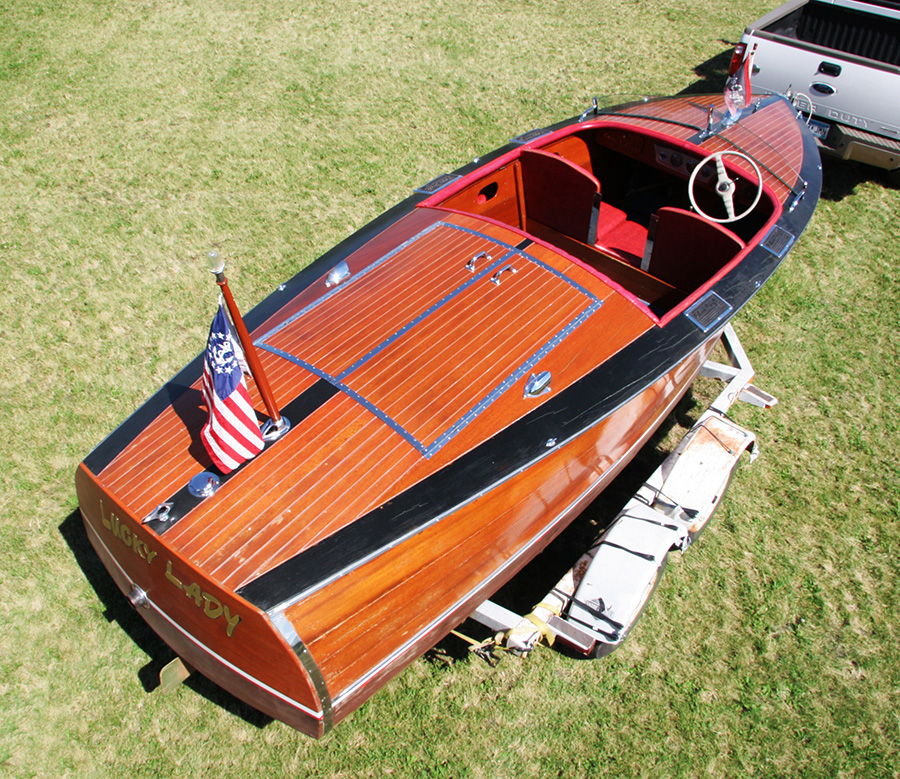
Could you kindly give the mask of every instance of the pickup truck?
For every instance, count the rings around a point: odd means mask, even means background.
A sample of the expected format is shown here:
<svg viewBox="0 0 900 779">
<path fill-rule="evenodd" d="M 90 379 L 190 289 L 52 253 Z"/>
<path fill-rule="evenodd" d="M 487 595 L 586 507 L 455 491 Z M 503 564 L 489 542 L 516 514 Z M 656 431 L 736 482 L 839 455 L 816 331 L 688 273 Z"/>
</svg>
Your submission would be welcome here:
<svg viewBox="0 0 900 779">
<path fill-rule="evenodd" d="M 900 187 L 900 0 L 790 0 L 747 27 L 735 51 L 731 68 L 732 75 L 740 66 L 747 51 L 753 51 L 751 80 L 753 92 L 790 94 L 797 109 L 809 116 L 809 126 L 816 136 L 822 153 L 873 165 L 887 170 L 890 181 Z"/>
</svg>

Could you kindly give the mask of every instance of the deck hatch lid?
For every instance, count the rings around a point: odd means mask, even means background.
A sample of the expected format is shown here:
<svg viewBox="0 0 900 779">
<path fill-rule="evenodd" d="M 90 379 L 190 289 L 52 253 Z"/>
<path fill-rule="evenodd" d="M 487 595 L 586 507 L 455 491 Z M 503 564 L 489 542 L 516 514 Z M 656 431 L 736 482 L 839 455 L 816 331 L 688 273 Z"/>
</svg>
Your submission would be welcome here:
<svg viewBox="0 0 900 779">
<path fill-rule="evenodd" d="M 602 306 L 602 300 L 567 276 L 520 248 L 473 229 L 448 222 L 437 222 L 333 288 L 258 339 L 255 344 L 314 373 L 371 411 L 423 454 L 429 458 L 520 381 L 527 378 L 552 351 Z M 470 260 L 473 256 L 481 257 L 473 271 Z"/>
</svg>

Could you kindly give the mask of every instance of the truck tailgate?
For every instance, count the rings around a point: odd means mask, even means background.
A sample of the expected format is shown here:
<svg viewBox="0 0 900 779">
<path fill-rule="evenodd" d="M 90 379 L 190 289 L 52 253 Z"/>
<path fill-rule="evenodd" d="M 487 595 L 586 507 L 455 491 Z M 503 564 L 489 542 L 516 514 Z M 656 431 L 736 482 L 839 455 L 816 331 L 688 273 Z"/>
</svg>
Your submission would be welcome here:
<svg viewBox="0 0 900 779">
<path fill-rule="evenodd" d="M 745 33 L 743 41 L 749 45 L 757 43 L 752 80 L 753 90 L 784 93 L 790 88 L 796 93 L 805 93 L 812 102 L 814 116 L 900 141 L 900 102 L 897 98 L 900 70 L 889 66 L 876 66 L 840 53 L 781 38 L 774 40 L 761 31 L 751 37 Z M 798 109 L 808 110 L 810 105 L 800 97 L 796 102 Z"/>
</svg>

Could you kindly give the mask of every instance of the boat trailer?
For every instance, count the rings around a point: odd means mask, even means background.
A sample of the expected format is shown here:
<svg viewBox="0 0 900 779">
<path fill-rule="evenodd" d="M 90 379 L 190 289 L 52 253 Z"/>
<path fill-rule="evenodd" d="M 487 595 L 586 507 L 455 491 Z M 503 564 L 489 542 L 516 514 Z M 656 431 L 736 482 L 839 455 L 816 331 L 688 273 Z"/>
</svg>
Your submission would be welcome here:
<svg viewBox="0 0 900 779">
<path fill-rule="evenodd" d="M 667 458 L 636 492 L 598 540 L 555 585 L 530 614 L 522 617 L 488 599 L 470 617 L 497 634 L 488 644 L 525 656 L 543 639 L 551 645 L 557 640 L 583 655 L 599 658 L 607 655 L 622 643 L 640 616 L 662 574 L 670 550 L 685 551 L 699 535 L 717 507 L 744 451 L 752 462 L 759 453 L 755 434 L 729 420 L 726 413 L 737 399 L 767 409 L 778 401 L 752 384 L 754 371 L 730 323 L 720 336 L 730 364 L 706 361 L 699 374 L 724 381 L 726 386 Z"/>
</svg>

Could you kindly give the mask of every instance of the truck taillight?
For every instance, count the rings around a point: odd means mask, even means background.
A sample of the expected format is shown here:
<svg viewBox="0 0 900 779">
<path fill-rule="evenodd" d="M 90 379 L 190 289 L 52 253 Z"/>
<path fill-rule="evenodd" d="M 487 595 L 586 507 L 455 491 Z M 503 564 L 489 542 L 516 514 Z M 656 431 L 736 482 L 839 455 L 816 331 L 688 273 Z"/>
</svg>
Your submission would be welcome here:
<svg viewBox="0 0 900 779">
<path fill-rule="evenodd" d="M 734 75 L 739 68 L 743 61 L 746 49 L 746 44 L 740 43 L 735 47 L 729 68 L 729 76 Z"/>
</svg>

